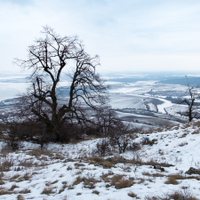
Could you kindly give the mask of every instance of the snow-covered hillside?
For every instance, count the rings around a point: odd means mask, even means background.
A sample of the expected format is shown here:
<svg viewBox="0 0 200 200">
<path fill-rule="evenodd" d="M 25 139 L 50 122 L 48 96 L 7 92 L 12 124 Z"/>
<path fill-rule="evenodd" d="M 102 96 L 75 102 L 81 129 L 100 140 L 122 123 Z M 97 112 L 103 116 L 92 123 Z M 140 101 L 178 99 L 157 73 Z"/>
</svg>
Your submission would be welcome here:
<svg viewBox="0 0 200 200">
<path fill-rule="evenodd" d="M 92 139 L 73 144 L 48 144 L 42 152 L 39 146 L 27 142 L 21 143 L 20 149 L 15 152 L 10 152 L 4 147 L 5 143 L 1 140 L 1 153 L 0 168 L 1 172 L 0 181 L 0 199 L 14 200 L 15 199 L 60 200 L 107 200 L 152 199 L 153 196 L 161 199 L 175 192 L 189 196 L 193 195 L 196 199 L 200 199 L 200 186 L 199 182 L 200 178 L 200 155 L 199 151 L 200 147 L 200 135 L 199 131 L 200 125 L 200 120 L 196 122 L 178 125 L 153 132 L 139 133 L 132 134 L 128 144 L 133 147 L 120 155 L 116 149 L 108 156 L 104 157 L 100 157 L 95 154 L 97 143 L 105 139 Z M 192 166 L 195 173 L 190 175 L 186 173 Z"/>
</svg>

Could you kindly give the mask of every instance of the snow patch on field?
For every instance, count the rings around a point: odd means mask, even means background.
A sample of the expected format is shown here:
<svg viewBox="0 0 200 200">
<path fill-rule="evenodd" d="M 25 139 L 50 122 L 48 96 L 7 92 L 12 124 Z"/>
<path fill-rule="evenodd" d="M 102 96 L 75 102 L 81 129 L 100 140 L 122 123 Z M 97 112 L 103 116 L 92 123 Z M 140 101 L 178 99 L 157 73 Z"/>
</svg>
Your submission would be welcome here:
<svg viewBox="0 0 200 200">
<path fill-rule="evenodd" d="M 83 141 L 75 144 L 48 144 L 42 152 L 38 145 L 27 142 L 23 142 L 20 150 L 15 152 L 5 152 L 3 147 L 5 142 L 0 143 L 1 148 L 0 161 L 2 170 L 2 165 L 6 160 L 13 164 L 1 174 L 1 186 L 0 190 L 1 194 L 0 199 L 8 199 L 6 200 L 17 199 L 18 194 L 22 196 L 26 199 L 35 199 L 39 200 L 48 199 L 59 199 L 78 200 L 82 199 L 95 200 L 101 200 L 116 199 L 114 200 L 134 199 L 128 195 L 131 191 L 140 199 L 145 199 L 145 196 L 158 196 L 163 197 L 167 193 L 172 193 L 175 191 L 180 191 L 186 188 L 198 199 L 200 198 L 199 174 L 188 175 L 184 173 L 191 167 L 200 168 L 200 157 L 199 153 L 200 145 L 200 134 L 199 132 L 200 122 L 199 121 L 188 124 L 179 125 L 151 133 L 136 133 L 132 135 L 136 138 L 129 142 L 140 143 L 147 137 L 151 141 L 156 141 L 151 145 L 143 145 L 138 151 L 127 151 L 122 154 L 116 152 L 111 157 L 119 158 L 122 157 L 131 162 L 117 162 L 108 167 L 105 167 L 97 162 L 91 162 L 90 158 L 94 156 L 94 152 L 96 145 L 101 139 Z M 111 178 L 117 175 L 123 175 L 125 180 L 132 180 L 132 185 L 119 189 L 114 185 L 111 184 Z M 166 184 L 167 176 L 177 174 L 185 178 L 177 179 L 177 184 Z M 161 165 L 164 170 L 156 169 L 153 163 L 166 163 Z"/>
</svg>

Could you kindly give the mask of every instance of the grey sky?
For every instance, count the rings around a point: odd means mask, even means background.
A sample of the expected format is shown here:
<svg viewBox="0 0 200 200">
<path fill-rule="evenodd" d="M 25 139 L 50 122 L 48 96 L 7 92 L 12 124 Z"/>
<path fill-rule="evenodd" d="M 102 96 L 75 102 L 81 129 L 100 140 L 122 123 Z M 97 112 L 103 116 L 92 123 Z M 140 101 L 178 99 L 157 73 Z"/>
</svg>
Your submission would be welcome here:
<svg viewBox="0 0 200 200">
<path fill-rule="evenodd" d="M 0 72 L 7 71 L 19 71 L 20 69 L 12 63 L 14 58 L 26 58 L 28 46 L 34 44 L 35 38 L 40 37 L 40 32 L 43 26 L 47 25 L 55 29 L 56 32 L 61 35 L 78 35 L 85 45 L 86 50 L 92 55 L 99 54 L 101 61 L 100 71 L 141 71 L 164 70 L 200 70 L 200 0 L 194 0 L 122 0 L 39 0 L 0 0 L 0 53 L 1 59 L 0 68 Z"/>
</svg>

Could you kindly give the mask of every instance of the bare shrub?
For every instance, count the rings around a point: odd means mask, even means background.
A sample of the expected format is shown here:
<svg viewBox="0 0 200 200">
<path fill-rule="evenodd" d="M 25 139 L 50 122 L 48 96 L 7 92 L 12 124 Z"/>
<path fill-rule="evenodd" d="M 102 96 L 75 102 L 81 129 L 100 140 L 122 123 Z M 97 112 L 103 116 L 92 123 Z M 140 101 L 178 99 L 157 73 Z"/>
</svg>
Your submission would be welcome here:
<svg viewBox="0 0 200 200">
<path fill-rule="evenodd" d="M 110 155 L 111 149 L 109 141 L 106 139 L 102 139 L 101 141 L 96 144 L 96 151 L 95 149 L 94 153 L 100 155 L 98 156 L 103 156 Z"/>
<path fill-rule="evenodd" d="M 125 134 L 120 133 L 116 134 L 112 134 L 110 138 L 110 143 L 115 150 L 116 146 L 119 152 L 120 153 L 124 153 L 126 151 L 129 144 L 131 140 L 130 136 L 129 134 Z"/>
<path fill-rule="evenodd" d="M 0 170 L 3 171 L 10 171 L 10 168 L 14 165 L 14 161 L 13 158 L 6 157 L 5 160 L 0 163 Z"/>
<path fill-rule="evenodd" d="M 137 151 L 141 149 L 141 145 L 139 143 L 133 142 L 128 146 L 127 150 L 133 151 Z"/>
<path fill-rule="evenodd" d="M 86 178 L 85 176 L 83 179 L 82 178 L 84 185 L 85 188 L 94 189 L 95 188 L 95 184 L 98 182 L 101 182 L 99 180 L 94 178 L 94 175 L 92 175 L 88 173 Z"/>
</svg>

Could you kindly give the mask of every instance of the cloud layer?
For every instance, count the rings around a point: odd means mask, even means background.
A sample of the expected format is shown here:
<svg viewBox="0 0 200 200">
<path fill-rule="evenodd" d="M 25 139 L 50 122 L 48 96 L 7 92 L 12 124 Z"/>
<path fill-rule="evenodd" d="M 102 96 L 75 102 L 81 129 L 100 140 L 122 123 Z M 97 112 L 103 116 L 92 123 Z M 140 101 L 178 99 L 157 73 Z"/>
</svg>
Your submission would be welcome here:
<svg viewBox="0 0 200 200">
<path fill-rule="evenodd" d="M 20 69 L 12 63 L 14 57 L 22 58 L 26 58 L 28 46 L 34 43 L 35 38 L 40 37 L 40 32 L 43 26 L 48 25 L 55 29 L 55 31 L 61 35 L 78 35 L 80 39 L 84 42 L 86 50 L 93 55 L 98 54 L 101 59 L 102 66 L 100 71 L 116 71 L 125 70 L 129 71 L 174 70 L 199 70 L 200 66 L 200 28 L 199 24 L 200 16 L 200 1 L 196 0 L 190 1 L 184 0 L 180 1 L 176 0 L 170 0 L 166 1 L 162 0 L 123 0 L 125 1 L 117 0 L 113 1 L 107 0 L 77 0 L 73 1 L 67 0 L 0 0 L 0 24 L 1 28 L 0 37 L 0 52 L 1 58 L 0 71 L 17 71 Z"/>
</svg>

